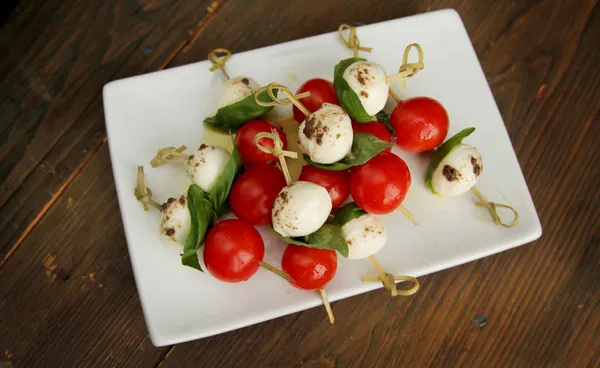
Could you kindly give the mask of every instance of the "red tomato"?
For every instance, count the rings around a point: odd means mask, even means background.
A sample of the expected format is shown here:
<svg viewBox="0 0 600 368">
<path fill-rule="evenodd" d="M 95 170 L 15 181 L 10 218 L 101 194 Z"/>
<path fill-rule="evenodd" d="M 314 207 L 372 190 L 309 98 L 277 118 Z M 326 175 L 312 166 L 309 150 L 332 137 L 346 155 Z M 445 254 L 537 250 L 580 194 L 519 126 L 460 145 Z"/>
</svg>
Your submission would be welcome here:
<svg viewBox="0 0 600 368">
<path fill-rule="evenodd" d="M 375 214 L 387 214 L 397 209 L 404 199 L 411 183 L 411 174 L 406 164 L 400 157 L 388 152 L 382 152 L 365 164 L 352 168 L 350 184 L 351 194 L 356 204 L 365 211 Z"/>
<path fill-rule="evenodd" d="M 277 157 L 259 150 L 254 141 L 254 137 L 259 133 L 266 132 L 270 133 L 274 129 L 276 130 L 283 143 L 283 148 L 286 149 L 287 145 L 286 137 L 282 129 L 270 122 L 263 120 L 250 120 L 242 125 L 242 126 L 238 131 L 235 138 L 235 142 L 239 149 L 244 165 L 247 166 L 258 163 L 271 163 L 277 161 Z M 273 148 L 274 144 L 272 139 L 263 138 L 258 141 L 263 147 Z"/>
<path fill-rule="evenodd" d="M 300 99 L 300 102 L 311 112 L 318 110 L 322 105 L 324 103 L 330 103 L 339 105 L 339 101 L 336 94 L 333 83 L 324 79 L 317 78 L 306 81 L 298 90 L 297 94 L 304 92 L 310 91 L 310 96 Z M 294 118 L 297 122 L 301 123 L 305 120 L 305 116 L 297 107 L 293 106 L 293 112 Z"/>
<path fill-rule="evenodd" d="M 443 106 L 436 100 L 428 97 L 416 97 L 400 102 L 393 111 L 390 117 L 390 122 L 394 129 L 396 134 L 396 144 L 405 151 L 410 152 L 422 152 L 431 150 L 440 145 L 444 140 L 448 132 L 449 124 L 449 118 L 447 113 Z"/>
<path fill-rule="evenodd" d="M 387 142 L 392 143 L 392 135 L 389 129 L 385 125 L 385 124 L 379 121 L 375 121 L 366 123 L 360 123 L 353 121 L 352 123 L 353 133 L 366 133 L 371 134 L 375 136 L 379 139 Z M 388 148 L 383 151 L 391 152 L 391 147 Z"/>
<path fill-rule="evenodd" d="M 293 284 L 299 288 L 309 290 L 321 289 L 335 276 L 337 268 L 337 255 L 335 251 L 329 250 L 311 248 L 289 244 L 284 252 L 282 260 L 282 270 L 292 278 Z"/>
<path fill-rule="evenodd" d="M 258 231 L 250 224 L 241 220 L 235 219 L 228 219 L 217 223 L 208 233 L 204 247 L 204 262 L 208 271 L 216 278 L 222 281 L 229 282 L 239 282 L 247 280 L 256 273 L 264 256 L 264 243 Z"/>
<path fill-rule="evenodd" d="M 250 167 L 240 175 L 234 183 L 230 192 L 229 203 L 233 212 L 237 217 L 254 225 L 265 225 L 271 223 L 271 213 L 273 204 L 278 194 L 286 185 L 285 177 L 281 171 L 272 165 L 264 164 L 257 164 Z"/>
<path fill-rule="evenodd" d="M 322 169 L 309 165 L 305 165 L 302 169 L 299 179 L 301 181 L 308 181 L 319 185 L 325 188 L 328 192 L 332 201 L 332 207 L 335 208 L 339 207 L 348 197 L 350 193 L 350 173 L 346 170 L 335 171 Z"/>
</svg>

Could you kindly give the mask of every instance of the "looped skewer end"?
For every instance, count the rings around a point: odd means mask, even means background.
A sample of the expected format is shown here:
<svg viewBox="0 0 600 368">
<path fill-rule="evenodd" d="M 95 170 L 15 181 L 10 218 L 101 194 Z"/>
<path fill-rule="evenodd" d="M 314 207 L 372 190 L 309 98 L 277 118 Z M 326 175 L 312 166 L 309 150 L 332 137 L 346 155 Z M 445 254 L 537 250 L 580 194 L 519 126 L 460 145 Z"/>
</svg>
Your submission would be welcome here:
<svg viewBox="0 0 600 368">
<path fill-rule="evenodd" d="M 390 291 L 392 297 L 400 295 L 401 296 L 408 296 L 416 293 L 419 288 L 419 283 L 417 279 L 413 277 L 409 276 L 395 276 L 390 273 L 386 273 L 373 254 L 369 258 L 380 275 L 376 276 L 363 276 L 362 279 L 363 282 L 368 282 L 373 281 L 378 282 L 382 282 L 383 286 Z M 413 287 L 407 290 L 398 290 L 396 286 L 396 281 L 410 281 L 414 283 Z"/>
<path fill-rule="evenodd" d="M 184 144 L 178 148 L 172 147 L 166 147 L 158 149 L 156 156 L 152 159 L 150 163 L 152 167 L 158 167 L 168 162 L 179 160 L 187 160 L 188 156 L 183 153 L 187 148 Z"/>
<path fill-rule="evenodd" d="M 390 284 L 391 288 L 391 296 L 409 296 L 414 294 L 420 289 L 420 285 L 417 279 L 413 277 L 409 276 L 395 276 L 389 273 L 386 273 L 385 276 L 386 281 Z M 361 280 L 364 282 L 383 282 L 382 276 L 363 276 Z M 407 290 L 397 289 L 396 285 L 396 281 L 412 282 L 413 286 Z"/>
<path fill-rule="evenodd" d="M 225 64 L 230 57 L 232 56 L 232 52 L 230 50 L 223 48 L 218 48 L 210 51 L 208 55 L 208 60 L 211 61 L 212 65 L 209 69 L 212 73 L 213 72 L 218 69 L 222 71 L 226 79 L 231 79 L 225 69 Z"/>
<path fill-rule="evenodd" d="M 284 150 L 283 147 L 283 143 L 278 133 L 275 129 L 272 129 L 270 133 L 266 132 L 262 132 L 257 134 L 254 138 L 254 142 L 259 150 L 266 153 L 271 154 L 275 156 L 279 159 L 280 168 L 284 175 L 287 185 L 290 185 L 292 182 L 291 176 L 284 157 L 288 157 L 296 159 L 298 156 L 297 152 Z M 273 140 L 273 148 L 261 145 L 260 140 L 264 138 Z"/>
<path fill-rule="evenodd" d="M 338 29 L 338 32 L 341 39 L 345 46 L 352 50 L 354 57 L 358 57 L 358 51 L 372 52 L 372 48 L 360 46 L 360 42 L 358 38 L 357 33 L 356 27 L 350 25 L 345 23 L 341 23 Z M 349 32 L 348 40 L 345 38 L 343 33 L 347 29 Z"/>
<path fill-rule="evenodd" d="M 508 205 L 490 202 L 485 198 L 479 190 L 474 187 L 470 189 L 473 193 L 479 200 L 475 205 L 486 208 L 491 217 L 491 221 L 496 225 L 502 226 L 506 228 L 510 228 L 514 227 L 518 224 L 519 218 L 519 214 L 513 207 Z M 505 208 L 511 210 L 513 213 L 513 219 L 511 222 L 507 223 L 502 222 L 497 210 L 499 208 Z"/>
<path fill-rule="evenodd" d="M 414 43 L 407 46 L 403 54 L 402 63 L 399 69 L 398 73 L 387 77 L 386 81 L 389 85 L 389 82 L 397 78 L 401 78 L 402 82 L 401 86 L 402 90 L 406 90 L 406 80 L 411 77 L 415 75 L 424 68 L 424 54 L 420 44 Z M 413 47 L 417 48 L 419 60 L 415 63 L 409 63 L 408 59 L 410 52 Z"/>
<path fill-rule="evenodd" d="M 286 105 L 290 103 L 294 104 L 297 108 L 307 116 L 311 113 L 298 99 L 310 96 L 310 92 L 305 92 L 300 94 L 294 95 L 292 91 L 287 87 L 274 82 L 257 90 L 255 94 L 255 102 L 260 106 L 266 107 L 270 107 L 278 105 Z M 259 99 L 259 95 L 266 91 L 267 92 L 271 101 L 267 102 L 262 101 Z M 275 91 L 279 91 L 286 96 L 286 98 L 280 99 L 275 95 Z"/>
<path fill-rule="evenodd" d="M 156 208 L 160 211 L 162 206 L 152 199 L 152 193 L 150 189 L 145 184 L 145 180 L 144 171 L 142 166 L 138 166 L 137 173 L 137 184 L 134 190 L 134 194 L 137 200 L 142 203 L 145 211 L 148 211 L 148 205 L 151 205 Z"/>
</svg>

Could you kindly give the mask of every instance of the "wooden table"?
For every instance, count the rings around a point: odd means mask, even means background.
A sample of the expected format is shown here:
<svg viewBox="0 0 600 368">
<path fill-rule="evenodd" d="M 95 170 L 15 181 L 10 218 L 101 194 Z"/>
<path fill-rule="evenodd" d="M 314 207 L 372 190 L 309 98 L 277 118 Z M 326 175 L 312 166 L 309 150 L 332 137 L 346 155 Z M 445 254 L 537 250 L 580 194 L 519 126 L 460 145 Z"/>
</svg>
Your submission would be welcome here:
<svg viewBox="0 0 600 368">
<path fill-rule="evenodd" d="M 165 0 L 22 0 L 0 32 L 0 262 L 0 367 L 28 367 L 115 366 L 122 367 L 339 366 L 413 367 L 418 366 L 600 366 L 600 53 L 600 9 L 595 1 L 479 1 L 457 0 L 421 1 L 263 0 L 257 1 Z M 457 9 L 464 21 L 503 116 L 541 218 L 544 234 L 538 242 L 419 279 L 423 289 L 414 297 L 391 299 L 381 290 L 334 303 L 337 322 L 332 328 L 317 308 L 214 337 L 175 346 L 154 348 L 148 339 L 123 234 L 110 165 L 100 91 L 107 81 L 203 60 L 211 48 L 222 47 L 243 51 L 335 30 L 340 22 L 371 23 L 448 7 Z M 488 319 L 484 327 L 473 321 L 478 315 Z"/>
</svg>

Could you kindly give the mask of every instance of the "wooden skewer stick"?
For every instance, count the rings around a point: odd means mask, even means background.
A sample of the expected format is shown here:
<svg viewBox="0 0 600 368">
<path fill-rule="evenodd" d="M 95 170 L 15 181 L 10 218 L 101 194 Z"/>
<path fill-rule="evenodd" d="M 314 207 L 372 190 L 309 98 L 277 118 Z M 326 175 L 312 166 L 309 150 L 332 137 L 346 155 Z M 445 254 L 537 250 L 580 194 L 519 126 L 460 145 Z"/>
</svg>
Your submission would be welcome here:
<svg viewBox="0 0 600 368">
<path fill-rule="evenodd" d="M 519 218 L 519 214 L 512 206 L 491 202 L 488 201 L 479 190 L 472 186 L 471 190 L 475 196 L 479 199 L 479 202 L 475 202 L 477 206 L 485 207 L 488 211 L 491 217 L 491 220 L 494 224 L 508 228 L 514 227 L 518 224 Z M 511 210 L 513 213 L 513 219 L 511 222 L 507 223 L 502 222 L 497 210 L 499 208 L 505 208 Z"/>
<path fill-rule="evenodd" d="M 259 265 L 263 268 L 277 275 L 287 281 L 291 283 L 293 281 L 290 276 L 285 273 L 281 270 L 273 266 L 268 263 L 263 261 L 259 261 Z"/>
<path fill-rule="evenodd" d="M 382 281 L 384 286 L 386 289 L 390 289 L 390 283 L 385 271 L 384 270 L 374 255 L 370 255 L 372 256 L 369 256 L 369 259 L 373 264 L 380 276 L 380 281 Z"/>
<path fill-rule="evenodd" d="M 223 48 L 218 48 L 210 51 L 207 58 L 214 64 L 208 69 L 212 72 L 218 69 L 222 72 L 226 79 L 229 80 L 230 78 L 228 74 L 225 69 L 225 64 L 232 55 L 231 51 L 227 49 Z"/>
<path fill-rule="evenodd" d="M 172 147 L 167 147 L 159 148 L 155 157 L 151 161 L 150 163 L 152 167 L 158 167 L 168 162 L 171 162 L 179 160 L 188 160 L 189 156 L 183 153 L 187 148 L 184 144 L 178 148 Z"/>
<path fill-rule="evenodd" d="M 162 209 L 160 204 L 152 199 L 152 193 L 150 189 L 145 184 L 145 178 L 144 171 L 142 166 L 138 166 L 137 173 L 137 185 L 134 190 L 134 194 L 137 200 L 141 202 L 145 211 L 148 211 L 148 205 L 150 205 L 161 211 Z"/>
<path fill-rule="evenodd" d="M 393 276 L 393 280 L 396 281 L 411 282 L 414 284 L 411 288 L 404 290 L 397 290 L 397 295 L 402 296 L 407 296 L 415 294 L 419 289 L 420 285 L 417 279 L 413 277 L 409 276 Z M 381 282 L 381 276 L 362 276 L 362 282 Z M 387 277 L 389 278 L 390 273 Z"/>
<path fill-rule="evenodd" d="M 386 83 L 390 84 L 389 83 L 395 79 L 400 78 L 403 80 L 401 86 L 402 90 L 406 90 L 406 79 L 415 75 L 424 68 L 424 56 L 423 51 L 420 45 L 416 43 L 414 43 L 407 46 L 403 54 L 402 64 L 399 69 L 397 73 L 390 76 L 386 77 Z M 417 49 L 419 58 L 418 62 L 414 63 L 408 63 L 408 57 L 413 46 Z"/>
<path fill-rule="evenodd" d="M 413 226 L 419 226 L 419 225 L 412 214 L 404 206 L 400 205 L 398 208 L 399 211 L 410 221 L 415 225 Z"/>
<path fill-rule="evenodd" d="M 272 129 L 270 133 L 264 132 L 258 133 L 254 138 L 254 142 L 259 150 L 273 155 L 278 157 L 280 166 L 285 178 L 287 185 L 291 185 L 292 181 L 286 161 L 284 157 L 288 157 L 296 159 L 298 158 L 297 152 L 291 151 L 283 150 L 283 143 L 278 133 L 275 129 Z M 267 147 L 260 144 L 260 140 L 264 138 L 273 140 L 273 148 Z"/>
<path fill-rule="evenodd" d="M 389 91 L 389 92 L 392 97 L 396 102 L 396 103 L 400 103 L 402 101 L 400 97 L 396 94 L 392 88 L 390 86 Z"/>
<path fill-rule="evenodd" d="M 286 105 L 290 103 L 294 104 L 305 116 L 309 116 L 310 112 L 298 99 L 310 96 L 310 91 L 305 92 L 295 95 L 292 92 L 289 88 L 274 82 L 268 85 L 257 90 L 255 96 L 255 102 L 259 105 L 265 107 L 280 105 Z M 265 91 L 267 92 L 271 101 L 266 102 L 259 99 L 259 95 Z M 275 95 L 275 91 L 279 91 L 284 94 L 287 98 L 280 99 Z"/>
<path fill-rule="evenodd" d="M 320 294 L 327 312 L 329 319 L 330 323 L 334 325 L 335 319 L 335 318 L 331 308 L 331 306 L 328 300 L 327 294 L 324 288 L 320 288 Z"/>
<path fill-rule="evenodd" d="M 345 46 L 352 50 L 354 57 L 358 57 L 359 51 L 372 52 L 372 48 L 360 46 L 360 42 L 357 35 L 357 31 L 356 27 L 349 25 L 345 23 L 341 23 L 338 29 L 338 32 L 341 39 Z M 345 30 L 349 30 L 349 35 L 348 39 L 345 38 L 343 33 Z"/>
</svg>

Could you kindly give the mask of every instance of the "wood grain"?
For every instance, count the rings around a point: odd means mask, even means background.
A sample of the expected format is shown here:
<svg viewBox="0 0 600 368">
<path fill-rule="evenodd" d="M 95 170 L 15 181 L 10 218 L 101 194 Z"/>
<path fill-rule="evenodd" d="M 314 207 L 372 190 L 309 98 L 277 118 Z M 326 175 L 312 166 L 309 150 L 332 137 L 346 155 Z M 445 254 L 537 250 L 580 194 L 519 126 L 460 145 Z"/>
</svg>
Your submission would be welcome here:
<svg viewBox="0 0 600 368">
<path fill-rule="evenodd" d="M 16 366 L 201 366 L 212 367 L 255 366 L 364 367 L 431 366 L 600 366 L 600 236 L 599 195 L 600 87 L 600 51 L 596 45 L 600 34 L 600 12 L 595 1 L 472 2 L 463 0 L 422 2 L 350 2 L 328 1 L 227 1 L 190 47 L 173 59 L 172 66 L 205 59 L 209 49 L 223 45 L 240 51 L 330 31 L 343 21 L 374 22 L 445 7 L 455 7 L 463 18 L 506 123 L 542 221 L 545 234 L 539 241 L 501 254 L 421 278 L 422 290 L 414 297 L 389 299 L 381 290 L 333 303 L 337 324 L 329 326 L 321 309 L 317 308 L 214 337 L 162 349 L 153 348 L 148 341 L 130 267 L 115 196 L 106 145 L 102 144 L 103 130 L 100 101 L 95 101 L 64 133 L 63 149 L 49 151 L 48 159 L 75 163 L 62 171 L 68 177 L 80 165 L 81 169 L 0 272 L 0 351 Z M 478 314 L 487 317 L 487 325 L 480 327 L 472 321 Z M 91 158 L 85 166 L 77 152 L 85 148 Z M 135 61 L 127 69 L 136 73 Z"/>
<path fill-rule="evenodd" d="M 20 243 L 35 224 L 48 205 L 52 204 L 72 179 L 105 139 L 101 97 L 102 86 L 108 81 L 159 69 L 177 53 L 190 37 L 189 33 L 206 17 L 211 1 L 147 1 L 125 0 L 99 1 L 23 1 L 0 32 L 0 44 L 3 56 L 0 62 L 0 74 L 4 76 L 0 85 L 0 203 L 0 261 Z"/>
<path fill-rule="evenodd" d="M 107 149 L 106 144 L 56 203 L 2 270 L 0 341 L 1 352 L 8 351 L 15 366 L 127 366 L 149 366 L 158 362 L 165 349 L 155 349 L 149 342 L 136 291 L 121 224 Z"/>
</svg>

